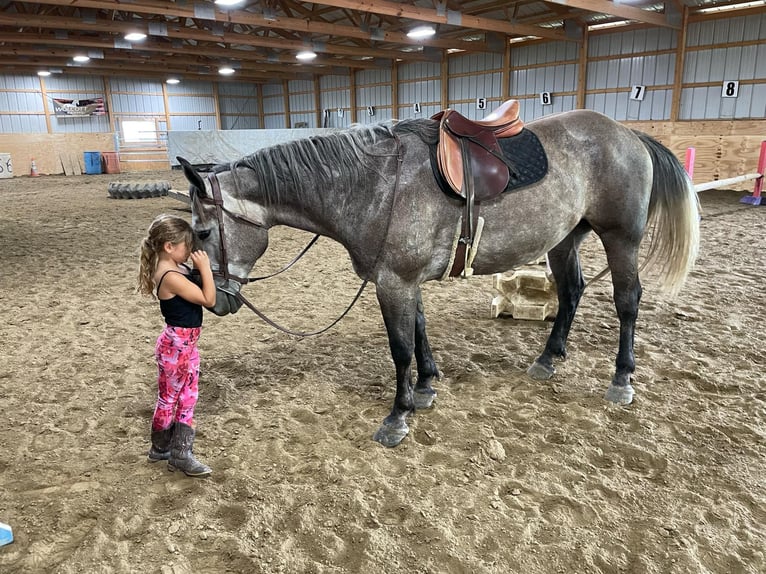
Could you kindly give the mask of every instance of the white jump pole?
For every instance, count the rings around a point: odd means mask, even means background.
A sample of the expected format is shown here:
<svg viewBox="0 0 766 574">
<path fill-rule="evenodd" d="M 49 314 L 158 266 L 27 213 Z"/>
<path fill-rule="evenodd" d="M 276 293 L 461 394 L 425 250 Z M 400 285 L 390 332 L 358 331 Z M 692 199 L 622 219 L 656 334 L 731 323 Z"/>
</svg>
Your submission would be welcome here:
<svg viewBox="0 0 766 574">
<path fill-rule="evenodd" d="M 761 193 L 763 188 L 764 176 L 766 169 L 766 141 L 762 141 L 760 151 L 757 172 L 720 180 L 713 181 L 695 185 L 694 188 L 696 192 L 714 189 L 744 182 L 745 181 L 755 180 L 753 194 L 742 198 L 739 202 L 755 205 L 761 205 Z M 685 168 L 691 180 L 694 172 L 694 164 L 696 152 L 695 148 L 691 147 L 686 149 Z"/>
</svg>

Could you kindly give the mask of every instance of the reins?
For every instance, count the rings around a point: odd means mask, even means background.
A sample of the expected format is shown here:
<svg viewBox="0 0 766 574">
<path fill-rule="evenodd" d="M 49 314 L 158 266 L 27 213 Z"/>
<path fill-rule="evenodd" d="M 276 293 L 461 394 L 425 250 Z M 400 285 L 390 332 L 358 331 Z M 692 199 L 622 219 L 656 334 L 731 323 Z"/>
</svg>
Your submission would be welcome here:
<svg viewBox="0 0 766 574">
<path fill-rule="evenodd" d="M 261 277 L 239 277 L 230 274 L 228 268 L 228 257 L 225 240 L 224 227 L 224 213 L 235 219 L 256 227 L 265 228 L 263 224 L 240 214 L 231 211 L 225 208 L 218 179 L 216 173 L 211 173 L 207 176 L 213 192 L 213 200 L 197 199 L 203 203 L 211 203 L 215 206 L 218 223 L 220 252 L 221 257 L 219 270 L 213 272 L 214 276 L 222 278 L 227 281 L 233 280 L 244 286 L 249 283 L 271 278 L 282 273 L 294 265 L 316 242 L 321 237 L 317 234 L 301 252 L 289 263 L 278 271 Z M 314 336 L 324 333 L 333 327 L 348 314 L 361 296 L 369 281 L 369 275 L 363 281 L 355 296 L 342 314 L 324 328 L 315 331 L 307 332 L 295 331 L 284 327 L 272 320 L 246 299 L 239 289 L 236 293 L 227 292 L 248 308 L 269 325 L 287 334 L 302 337 Z M 394 135 L 397 145 L 397 166 L 393 192 L 386 231 L 375 259 L 371 268 L 371 273 L 377 266 L 388 236 L 399 183 L 403 159 L 401 143 L 398 136 Z"/>
</svg>

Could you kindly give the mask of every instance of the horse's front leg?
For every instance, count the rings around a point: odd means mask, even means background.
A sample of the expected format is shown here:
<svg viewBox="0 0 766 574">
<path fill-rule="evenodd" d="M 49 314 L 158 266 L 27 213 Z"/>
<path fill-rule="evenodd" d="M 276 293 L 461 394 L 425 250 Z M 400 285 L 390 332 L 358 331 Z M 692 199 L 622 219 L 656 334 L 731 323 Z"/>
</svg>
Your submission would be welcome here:
<svg viewBox="0 0 766 574">
<path fill-rule="evenodd" d="M 426 332 L 426 325 L 421 290 L 417 290 L 417 307 L 415 333 L 415 354 L 418 373 L 418 377 L 414 392 L 414 400 L 416 409 L 426 409 L 431 407 L 437 394 L 432 385 L 432 380 L 439 378 L 439 372 L 432 353 Z"/>
<path fill-rule="evenodd" d="M 404 285 L 388 286 L 377 285 L 377 296 L 387 331 L 390 349 L 396 370 L 396 395 L 391 413 L 386 417 L 373 438 L 385 446 L 390 447 L 398 445 L 410 431 L 406 423 L 406 417 L 415 412 L 415 402 L 411 379 L 412 371 L 411 366 L 413 353 L 415 348 L 415 330 L 417 311 L 417 286 L 408 286 Z"/>
</svg>

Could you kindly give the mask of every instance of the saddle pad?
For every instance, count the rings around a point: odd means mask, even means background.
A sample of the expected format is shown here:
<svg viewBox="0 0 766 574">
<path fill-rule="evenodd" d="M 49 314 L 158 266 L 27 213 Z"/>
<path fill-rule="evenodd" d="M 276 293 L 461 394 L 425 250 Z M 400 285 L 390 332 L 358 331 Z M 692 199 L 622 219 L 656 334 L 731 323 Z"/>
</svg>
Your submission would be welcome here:
<svg viewBox="0 0 766 574">
<path fill-rule="evenodd" d="M 511 171 L 508 184 L 502 193 L 508 193 L 538 182 L 547 174 L 548 168 L 547 156 L 543 147 L 536 135 L 530 130 L 525 128 L 517 135 L 497 140 L 508 163 L 514 167 Z M 430 150 L 432 171 L 441 189 L 448 195 L 455 197 L 460 197 L 452 189 L 449 184 L 440 173 L 436 153 L 436 144 Z"/>
<path fill-rule="evenodd" d="M 547 174 L 548 168 L 547 156 L 544 149 L 537 136 L 531 131 L 525 128 L 518 134 L 512 137 L 497 139 L 508 163 L 514 166 L 510 174 L 509 182 L 503 193 L 511 192 L 540 181 Z"/>
</svg>

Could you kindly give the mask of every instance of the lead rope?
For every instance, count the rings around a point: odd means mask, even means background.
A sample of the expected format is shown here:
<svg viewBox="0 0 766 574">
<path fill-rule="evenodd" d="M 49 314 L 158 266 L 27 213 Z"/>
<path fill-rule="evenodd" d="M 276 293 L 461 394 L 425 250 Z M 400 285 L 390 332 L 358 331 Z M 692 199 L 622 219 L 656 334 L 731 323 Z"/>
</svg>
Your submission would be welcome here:
<svg viewBox="0 0 766 574">
<path fill-rule="evenodd" d="M 240 290 L 234 295 L 240 302 L 246 306 L 265 322 L 269 325 L 287 334 L 295 336 L 304 337 L 315 336 L 324 333 L 333 327 L 348 314 L 361 296 L 369 281 L 369 276 L 363 280 L 359 289 L 351 302 L 342 314 L 331 323 L 322 329 L 310 332 L 294 331 L 281 326 L 269 318 L 261 312 L 243 296 Z M 402 149 L 401 142 L 398 136 L 394 134 L 393 136 L 397 144 L 397 168 L 390 210 L 385 234 L 371 269 L 371 273 L 376 268 L 388 237 L 400 179 L 401 168 L 403 161 Z M 310 244 L 301 255 L 306 252 L 311 245 Z M 222 227 L 222 220 L 218 227 Z M 319 236 L 317 235 L 312 244 Z"/>
</svg>

